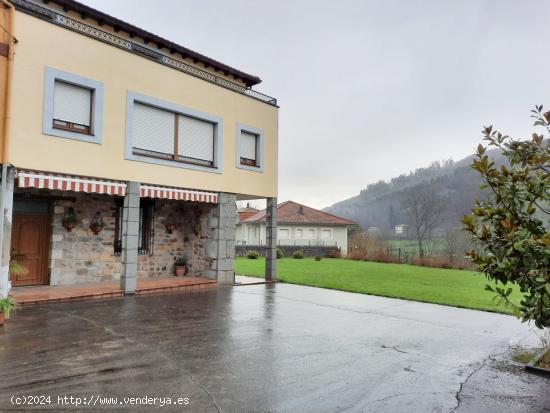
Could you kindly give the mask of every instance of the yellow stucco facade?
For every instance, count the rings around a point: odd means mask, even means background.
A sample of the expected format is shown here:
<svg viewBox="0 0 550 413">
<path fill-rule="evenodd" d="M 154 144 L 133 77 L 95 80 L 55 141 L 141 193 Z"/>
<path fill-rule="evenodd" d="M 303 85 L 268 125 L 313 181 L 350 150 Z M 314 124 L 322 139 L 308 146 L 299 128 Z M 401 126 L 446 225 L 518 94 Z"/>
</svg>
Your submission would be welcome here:
<svg viewBox="0 0 550 413">
<path fill-rule="evenodd" d="M 277 197 L 278 107 L 227 89 L 121 49 L 16 10 L 14 18 L 14 34 L 18 41 L 13 62 L 12 91 L 9 104 L 10 120 L 7 135 L 1 138 L 8 139 L 4 161 L 20 168 L 187 188 L 234 193 L 249 197 Z M 215 173 L 125 159 L 125 147 L 127 112 L 127 97 L 129 92 L 135 92 L 223 118 L 223 134 L 222 173 Z M 104 86 L 103 141 L 99 144 L 51 136 L 43 134 L 45 75 L 46 66 L 102 82 Z M 253 126 L 264 130 L 264 172 L 236 168 L 237 123 Z M 0 62 L 0 75 L 5 74 L 5 59 Z M 5 109 L 0 99 L 0 110 Z"/>
</svg>

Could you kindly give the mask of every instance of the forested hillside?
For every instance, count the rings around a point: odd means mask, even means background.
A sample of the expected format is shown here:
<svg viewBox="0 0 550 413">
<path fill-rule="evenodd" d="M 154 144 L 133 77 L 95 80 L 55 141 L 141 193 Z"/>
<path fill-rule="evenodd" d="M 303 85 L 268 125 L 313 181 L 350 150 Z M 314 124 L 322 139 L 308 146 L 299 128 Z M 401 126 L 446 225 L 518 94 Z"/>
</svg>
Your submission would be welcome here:
<svg viewBox="0 0 550 413">
<path fill-rule="evenodd" d="M 390 230 L 399 224 L 410 224 L 410 220 L 402 204 L 406 192 L 412 189 L 428 186 L 445 198 L 445 209 L 441 225 L 441 229 L 457 227 L 463 215 L 469 212 L 475 200 L 484 196 L 480 189 L 480 175 L 469 166 L 474 156 L 455 162 L 451 160 L 440 162 L 434 162 L 428 167 L 418 169 L 408 174 L 404 174 L 394 178 L 388 182 L 382 181 L 370 184 L 356 196 L 339 202 L 324 210 L 356 221 L 365 229 L 372 227 L 377 227 L 384 232 Z M 488 152 L 497 164 L 502 163 L 503 159 L 497 150 Z"/>
</svg>

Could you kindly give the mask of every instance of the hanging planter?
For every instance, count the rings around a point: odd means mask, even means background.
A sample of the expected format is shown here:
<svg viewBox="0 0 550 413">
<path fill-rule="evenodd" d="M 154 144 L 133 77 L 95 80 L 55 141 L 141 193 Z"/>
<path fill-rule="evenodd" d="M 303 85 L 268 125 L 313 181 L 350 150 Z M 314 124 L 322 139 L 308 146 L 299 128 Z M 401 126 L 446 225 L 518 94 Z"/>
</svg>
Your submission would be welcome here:
<svg viewBox="0 0 550 413">
<path fill-rule="evenodd" d="M 96 213 L 93 217 L 90 223 L 90 230 L 96 235 L 98 235 L 102 230 L 104 226 L 104 223 L 102 218 L 100 212 L 96 212 Z"/>
<path fill-rule="evenodd" d="M 67 208 L 61 222 L 62 222 L 63 227 L 69 232 L 73 231 L 72 230 L 76 225 L 77 221 L 77 217 L 72 207 L 68 207 L 70 208 Z"/>
<path fill-rule="evenodd" d="M 175 229 L 176 229 L 176 224 L 173 222 L 173 218 L 171 214 L 166 220 L 165 225 L 166 230 L 168 234 L 172 234 Z"/>
</svg>

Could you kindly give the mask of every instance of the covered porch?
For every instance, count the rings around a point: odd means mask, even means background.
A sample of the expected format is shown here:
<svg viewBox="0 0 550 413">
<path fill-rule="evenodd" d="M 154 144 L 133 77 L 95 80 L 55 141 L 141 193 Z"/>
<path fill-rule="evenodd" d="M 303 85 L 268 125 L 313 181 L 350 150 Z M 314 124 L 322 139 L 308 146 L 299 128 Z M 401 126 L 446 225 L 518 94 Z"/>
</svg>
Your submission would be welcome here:
<svg viewBox="0 0 550 413">
<path fill-rule="evenodd" d="M 57 302 L 74 301 L 94 299 L 102 299 L 123 296 L 125 291 L 121 288 L 118 280 L 104 281 L 92 283 L 67 285 L 52 285 L 17 287 L 11 290 L 10 295 L 19 305 L 27 305 Z M 135 295 L 173 292 L 186 293 L 202 291 L 208 288 L 217 287 L 218 281 L 202 277 L 164 277 L 162 278 L 146 278 L 138 279 L 135 292 Z"/>
<path fill-rule="evenodd" d="M 237 194 L 199 191 L 195 189 L 168 187 L 128 181 L 115 181 L 103 178 L 65 175 L 57 173 L 19 169 L 5 164 L 2 169 L 2 181 L 0 201 L 4 213 L 0 230 L 2 261 L 0 276 L 0 294 L 5 297 L 11 289 L 23 300 L 29 294 L 45 299 L 51 296 L 55 300 L 75 297 L 144 293 L 146 283 L 172 276 L 177 257 L 185 257 L 188 264 L 188 275 L 211 280 L 216 284 L 234 284 L 236 205 Z M 266 280 L 275 281 L 276 250 L 276 198 L 269 198 L 268 203 L 268 249 L 266 271 Z M 26 274 L 17 274 L 9 269 L 14 261 L 29 270 Z M 163 287 L 172 288 L 170 280 Z M 63 286 L 69 289 L 47 288 Z M 98 286 L 89 290 L 88 285 Z M 196 277 L 191 283 L 196 284 Z"/>
</svg>

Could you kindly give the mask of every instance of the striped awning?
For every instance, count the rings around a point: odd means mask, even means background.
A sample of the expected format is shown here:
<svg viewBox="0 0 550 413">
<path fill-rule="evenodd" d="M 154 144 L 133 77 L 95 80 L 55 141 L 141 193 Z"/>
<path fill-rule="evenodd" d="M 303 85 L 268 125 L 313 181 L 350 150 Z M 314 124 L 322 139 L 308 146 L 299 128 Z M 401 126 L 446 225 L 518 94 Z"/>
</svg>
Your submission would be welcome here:
<svg viewBox="0 0 550 413">
<path fill-rule="evenodd" d="M 142 184 L 140 188 L 140 197 L 154 198 L 200 202 L 217 203 L 218 201 L 218 193 L 207 192 L 168 187 L 146 185 Z"/>
<path fill-rule="evenodd" d="M 23 188 L 32 188 L 56 190 L 80 192 L 124 196 L 126 192 L 126 183 L 120 181 L 104 180 L 100 179 L 39 172 L 17 170 L 18 187 Z"/>
</svg>

